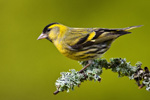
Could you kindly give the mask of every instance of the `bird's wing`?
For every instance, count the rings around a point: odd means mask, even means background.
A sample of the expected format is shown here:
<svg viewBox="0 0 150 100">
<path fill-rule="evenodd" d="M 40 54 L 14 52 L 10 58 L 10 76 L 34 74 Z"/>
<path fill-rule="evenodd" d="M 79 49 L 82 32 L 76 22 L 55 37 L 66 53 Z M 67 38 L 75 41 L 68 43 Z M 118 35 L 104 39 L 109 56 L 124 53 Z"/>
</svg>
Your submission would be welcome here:
<svg viewBox="0 0 150 100">
<path fill-rule="evenodd" d="M 78 49 L 82 47 L 82 45 L 88 42 L 89 41 L 91 41 L 95 34 L 95 30 L 94 32 L 92 28 L 74 28 L 70 29 L 70 30 L 66 35 L 64 39 L 66 40 L 64 40 L 65 42 L 66 44 L 67 42 L 67 46 L 68 44 L 71 48 L 75 49 Z"/>
<path fill-rule="evenodd" d="M 80 50 L 86 47 L 96 44 L 102 44 L 103 42 L 108 43 L 108 45 L 112 43 L 113 40 L 122 35 L 127 34 L 132 32 L 127 32 L 131 29 L 138 27 L 139 26 L 132 26 L 134 27 L 122 28 L 118 29 L 114 29 L 98 28 L 75 28 L 71 30 L 66 39 L 66 43 L 73 49 L 76 50 Z"/>
</svg>

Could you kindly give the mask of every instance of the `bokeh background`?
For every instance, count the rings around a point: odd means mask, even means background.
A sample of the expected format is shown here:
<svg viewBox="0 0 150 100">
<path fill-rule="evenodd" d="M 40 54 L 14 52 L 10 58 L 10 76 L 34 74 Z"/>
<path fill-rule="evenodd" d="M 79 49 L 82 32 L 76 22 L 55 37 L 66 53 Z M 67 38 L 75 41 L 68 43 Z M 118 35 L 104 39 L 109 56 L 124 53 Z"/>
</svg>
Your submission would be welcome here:
<svg viewBox="0 0 150 100">
<path fill-rule="evenodd" d="M 149 58 L 150 54 L 150 49 L 149 45 L 150 41 L 149 36 L 150 38 L 150 0 L 0 0 L 0 100 L 84 100 L 82 99 L 89 100 L 93 99 L 108 100 L 112 99 L 119 100 L 145 100 L 150 98 L 150 93 L 144 89 L 139 90 L 137 86 L 133 80 L 130 80 L 126 77 L 122 78 L 118 78 L 117 74 L 112 72 L 108 70 L 104 70 L 102 76 L 102 80 L 100 83 L 92 81 L 87 81 L 83 83 L 80 88 L 76 87 L 74 91 L 70 91 L 69 93 L 63 92 L 55 96 L 53 93 L 56 89 L 54 84 L 56 79 L 60 76 L 60 72 L 65 71 L 72 69 L 80 70 L 81 66 L 77 62 L 65 57 L 59 53 L 57 49 L 50 42 L 46 40 L 42 40 L 38 41 L 36 40 L 46 25 L 52 22 L 57 22 L 73 27 L 92 27 L 115 28 L 121 28 L 136 25 L 144 25 L 143 27 L 132 30 L 133 34 L 126 35 L 119 38 L 113 43 L 111 49 L 102 57 L 108 59 L 115 57 L 120 57 L 125 58 L 129 61 L 134 65 L 138 61 L 143 62 L 143 67 L 147 65 L 150 69 L 150 62 Z"/>
</svg>

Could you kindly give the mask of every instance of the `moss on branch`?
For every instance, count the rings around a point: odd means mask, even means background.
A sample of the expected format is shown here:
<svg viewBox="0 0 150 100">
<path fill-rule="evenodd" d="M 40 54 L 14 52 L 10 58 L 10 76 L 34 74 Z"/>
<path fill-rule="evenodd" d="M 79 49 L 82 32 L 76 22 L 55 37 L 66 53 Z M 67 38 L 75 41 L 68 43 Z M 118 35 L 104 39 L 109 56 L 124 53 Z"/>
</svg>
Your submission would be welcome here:
<svg viewBox="0 0 150 100">
<path fill-rule="evenodd" d="M 135 66 L 133 66 L 129 63 L 131 62 L 126 62 L 126 59 L 116 58 L 111 58 L 109 63 L 106 59 L 99 59 L 93 60 L 92 64 L 86 68 L 83 72 L 76 71 L 75 69 L 71 69 L 70 72 L 63 72 L 61 73 L 61 77 L 59 77 L 55 84 L 57 89 L 54 93 L 55 94 L 60 93 L 58 92 L 62 91 L 60 92 L 65 91 L 69 92 L 70 88 L 72 90 L 74 90 L 74 87 L 77 86 L 79 87 L 82 82 L 86 80 L 90 80 L 99 81 L 100 83 L 101 79 L 100 75 L 101 75 L 103 70 L 103 68 L 112 70 L 113 72 L 117 72 L 119 77 L 127 76 L 130 80 L 131 79 L 135 80 L 139 88 L 146 86 L 146 90 L 150 91 L 150 73 L 147 67 L 146 66 L 143 70 L 141 67 L 142 63 L 141 62 L 137 62 Z M 81 61 L 83 62 L 79 62 L 83 67 L 87 65 L 89 63 L 86 61 Z"/>
</svg>

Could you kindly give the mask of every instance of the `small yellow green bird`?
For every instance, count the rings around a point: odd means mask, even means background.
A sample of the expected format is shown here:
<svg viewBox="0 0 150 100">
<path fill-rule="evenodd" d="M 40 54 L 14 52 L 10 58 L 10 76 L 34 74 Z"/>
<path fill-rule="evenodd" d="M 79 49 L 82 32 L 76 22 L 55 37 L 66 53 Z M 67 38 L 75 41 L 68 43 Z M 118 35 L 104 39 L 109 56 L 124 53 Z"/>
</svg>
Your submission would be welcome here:
<svg viewBox="0 0 150 100">
<path fill-rule="evenodd" d="M 111 44 L 114 40 L 120 36 L 130 33 L 132 33 L 128 31 L 134 28 L 140 27 L 142 25 L 137 26 L 133 26 L 125 28 L 112 29 L 102 28 L 74 28 L 63 25 L 59 23 L 51 23 L 44 28 L 42 34 L 38 37 L 38 41 L 40 39 L 44 39 L 44 38 L 52 42 L 56 47 L 59 51 L 61 53 L 65 56 L 78 61 L 89 61 L 89 64 L 84 67 L 80 72 L 90 65 L 92 60 L 98 58 L 103 54 L 110 48 Z"/>
</svg>

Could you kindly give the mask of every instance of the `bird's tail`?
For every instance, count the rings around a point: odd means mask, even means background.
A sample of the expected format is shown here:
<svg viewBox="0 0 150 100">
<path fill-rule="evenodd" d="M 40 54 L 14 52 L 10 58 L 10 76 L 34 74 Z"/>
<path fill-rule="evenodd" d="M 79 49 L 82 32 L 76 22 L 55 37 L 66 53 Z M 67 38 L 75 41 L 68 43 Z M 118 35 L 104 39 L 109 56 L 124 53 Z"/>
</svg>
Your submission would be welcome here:
<svg viewBox="0 0 150 100">
<path fill-rule="evenodd" d="M 118 30 L 117 30 L 116 34 L 120 34 L 118 35 L 120 36 L 131 33 L 130 31 L 129 33 L 129 30 L 143 26 L 144 25 L 140 25 L 136 26 L 131 26 L 126 28 L 122 28 Z"/>
<path fill-rule="evenodd" d="M 128 31 L 132 29 L 137 28 L 142 26 L 144 25 L 140 25 L 136 26 L 132 26 L 125 28 L 123 28 L 124 31 Z"/>
</svg>

